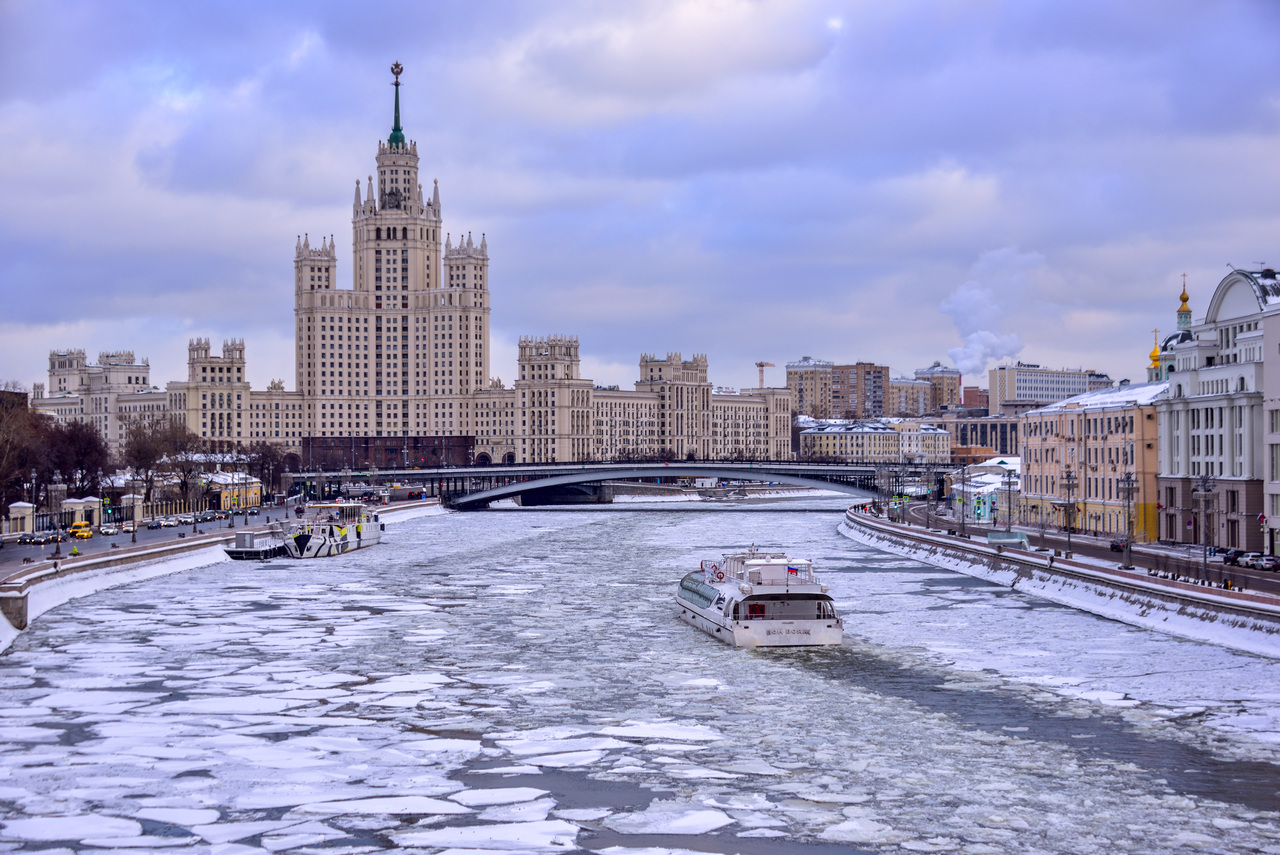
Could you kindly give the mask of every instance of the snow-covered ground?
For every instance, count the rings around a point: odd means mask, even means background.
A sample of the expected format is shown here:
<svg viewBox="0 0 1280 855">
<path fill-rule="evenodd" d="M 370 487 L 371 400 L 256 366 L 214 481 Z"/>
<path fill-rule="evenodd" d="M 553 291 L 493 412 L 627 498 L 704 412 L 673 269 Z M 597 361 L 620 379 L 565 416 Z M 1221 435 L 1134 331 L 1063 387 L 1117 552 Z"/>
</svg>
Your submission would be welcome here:
<svg viewBox="0 0 1280 855">
<path fill-rule="evenodd" d="M 710 513 L 696 506 L 637 513 L 618 508 L 442 514 L 389 526 L 384 545 L 327 562 L 232 562 L 113 589 L 49 612 L 0 659 L 0 848 L 123 850 L 232 854 L 284 851 L 346 853 L 397 847 L 433 852 L 562 851 L 576 845 L 624 855 L 656 847 L 718 851 L 805 839 L 887 851 L 1024 852 L 1262 851 L 1280 845 L 1276 803 L 1278 663 L 1118 624 L 858 545 L 837 533 L 844 499 L 780 499 L 776 512 L 760 506 Z M 727 648 L 674 618 L 674 583 L 700 560 L 754 541 L 814 558 L 846 616 L 847 644 L 837 649 L 752 652 Z"/>
</svg>

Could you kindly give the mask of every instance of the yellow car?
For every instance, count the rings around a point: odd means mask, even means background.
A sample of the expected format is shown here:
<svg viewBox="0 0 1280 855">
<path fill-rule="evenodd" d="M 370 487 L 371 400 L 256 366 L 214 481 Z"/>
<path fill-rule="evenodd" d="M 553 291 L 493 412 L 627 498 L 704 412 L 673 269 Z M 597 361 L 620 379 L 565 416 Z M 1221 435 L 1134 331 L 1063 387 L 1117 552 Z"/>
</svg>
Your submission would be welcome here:
<svg viewBox="0 0 1280 855">
<path fill-rule="evenodd" d="M 93 535 L 92 526 L 87 522 L 74 522 L 68 531 L 69 536 L 74 539 L 90 539 Z"/>
</svg>

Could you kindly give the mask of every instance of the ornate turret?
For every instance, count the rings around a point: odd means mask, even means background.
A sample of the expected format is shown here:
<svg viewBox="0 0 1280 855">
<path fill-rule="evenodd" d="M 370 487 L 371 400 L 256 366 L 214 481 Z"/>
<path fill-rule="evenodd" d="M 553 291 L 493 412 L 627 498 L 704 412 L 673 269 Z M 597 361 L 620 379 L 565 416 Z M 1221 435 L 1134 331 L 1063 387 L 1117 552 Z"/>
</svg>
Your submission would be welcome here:
<svg viewBox="0 0 1280 855">
<path fill-rule="evenodd" d="M 405 143 L 405 137 L 401 128 L 399 94 L 399 77 L 403 70 L 402 64 L 396 61 L 390 69 L 395 77 L 394 84 L 395 90 L 395 103 L 393 129 L 387 141 L 391 147 L 402 147 Z"/>
<path fill-rule="evenodd" d="M 1188 302 L 1189 296 L 1186 290 L 1186 281 L 1187 275 L 1183 273 L 1183 287 L 1180 296 L 1181 303 L 1177 313 L 1177 326 L 1178 330 L 1191 330 L 1192 314 Z"/>
</svg>

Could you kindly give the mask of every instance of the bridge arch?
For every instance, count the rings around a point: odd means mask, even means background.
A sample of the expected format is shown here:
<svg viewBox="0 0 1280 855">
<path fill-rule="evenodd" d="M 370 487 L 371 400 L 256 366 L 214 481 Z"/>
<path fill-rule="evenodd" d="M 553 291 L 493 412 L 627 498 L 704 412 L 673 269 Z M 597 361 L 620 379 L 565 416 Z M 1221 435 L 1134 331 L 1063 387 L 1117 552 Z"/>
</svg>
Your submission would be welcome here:
<svg viewBox="0 0 1280 855">
<path fill-rule="evenodd" d="M 775 482 L 796 486 L 837 491 L 865 499 L 875 498 L 872 491 L 847 482 L 782 472 L 771 472 L 763 468 L 756 470 L 710 464 L 695 465 L 682 463 L 665 467 L 646 466 L 609 468 L 603 471 L 595 467 L 582 471 L 539 477 L 453 497 L 449 504 L 457 509 L 470 510 L 486 508 L 491 502 L 547 488 L 601 482 L 607 480 L 634 480 L 658 477 L 710 477 L 744 481 L 760 481 Z"/>
</svg>

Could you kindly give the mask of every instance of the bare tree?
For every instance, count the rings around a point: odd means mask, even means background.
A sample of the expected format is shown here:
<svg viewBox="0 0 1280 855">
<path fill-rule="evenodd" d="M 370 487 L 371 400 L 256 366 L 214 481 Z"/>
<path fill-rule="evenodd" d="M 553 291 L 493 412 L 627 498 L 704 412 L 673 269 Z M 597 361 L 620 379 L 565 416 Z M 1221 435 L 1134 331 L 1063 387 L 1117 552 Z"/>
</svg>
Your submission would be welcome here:
<svg viewBox="0 0 1280 855">
<path fill-rule="evenodd" d="M 121 453 L 121 461 L 133 470 L 134 477 L 144 484 L 144 502 L 152 502 L 156 475 L 166 452 L 165 436 L 168 426 L 166 422 L 149 419 L 135 419 L 127 420 L 125 426 L 125 440 Z"/>
<path fill-rule="evenodd" d="M 280 475 L 284 470 L 285 458 L 279 448 L 272 444 L 260 441 L 250 446 L 247 452 L 248 470 L 261 481 L 264 492 L 268 489 L 275 493 L 279 489 Z"/>
<path fill-rule="evenodd" d="M 176 420 L 166 423 L 161 433 L 161 444 L 163 451 L 163 468 L 175 476 L 184 502 L 191 502 L 193 495 L 192 488 L 195 475 L 204 469 L 206 463 L 205 442 L 186 426 L 185 422 Z"/>
</svg>

